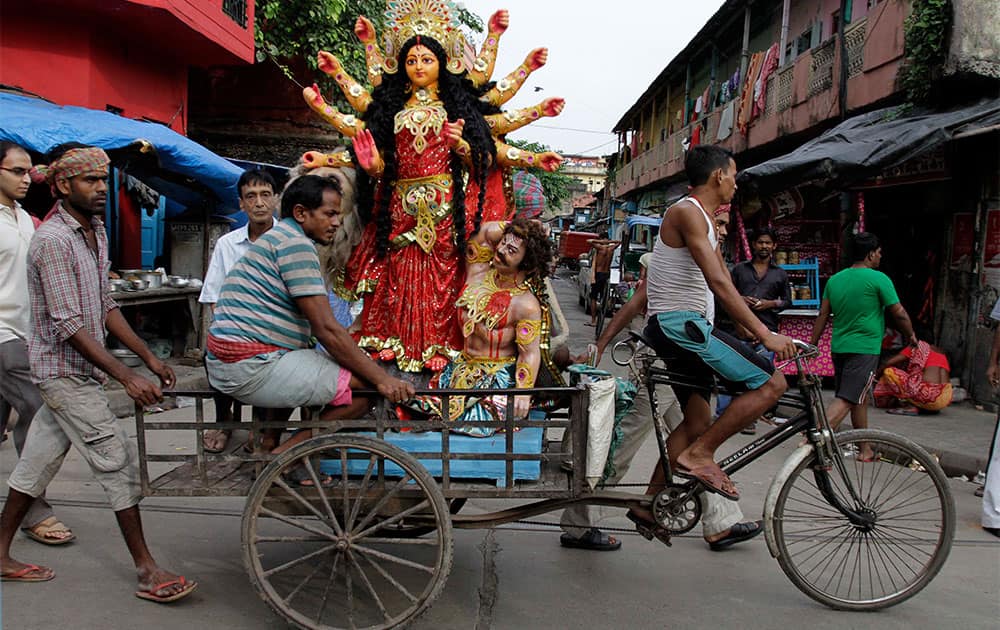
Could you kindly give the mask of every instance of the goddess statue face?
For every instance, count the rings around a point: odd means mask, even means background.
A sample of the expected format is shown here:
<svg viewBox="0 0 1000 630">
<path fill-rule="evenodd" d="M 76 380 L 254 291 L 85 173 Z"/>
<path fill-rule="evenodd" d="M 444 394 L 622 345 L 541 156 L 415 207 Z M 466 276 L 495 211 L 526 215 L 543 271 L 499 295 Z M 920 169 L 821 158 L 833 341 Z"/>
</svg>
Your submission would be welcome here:
<svg viewBox="0 0 1000 630">
<path fill-rule="evenodd" d="M 416 88 L 424 88 L 437 85 L 440 67 L 438 59 L 430 49 L 425 46 L 418 44 L 410 48 L 406 55 L 405 62 L 406 73 L 412 85 Z"/>
</svg>

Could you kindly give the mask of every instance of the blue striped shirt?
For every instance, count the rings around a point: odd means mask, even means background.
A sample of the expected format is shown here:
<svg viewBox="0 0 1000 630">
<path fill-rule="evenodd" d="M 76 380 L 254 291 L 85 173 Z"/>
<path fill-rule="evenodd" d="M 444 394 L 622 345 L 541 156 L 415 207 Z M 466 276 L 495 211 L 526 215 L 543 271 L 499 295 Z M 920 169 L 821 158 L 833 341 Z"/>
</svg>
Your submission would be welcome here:
<svg viewBox="0 0 1000 630">
<path fill-rule="evenodd" d="M 311 332 L 309 323 L 295 303 L 295 298 L 327 294 L 315 245 L 293 218 L 285 218 L 256 240 L 227 274 L 218 300 L 209 334 L 217 340 L 225 342 L 254 342 L 268 344 L 290 349 L 311 348 L 310 338 Z"/>
</svg>

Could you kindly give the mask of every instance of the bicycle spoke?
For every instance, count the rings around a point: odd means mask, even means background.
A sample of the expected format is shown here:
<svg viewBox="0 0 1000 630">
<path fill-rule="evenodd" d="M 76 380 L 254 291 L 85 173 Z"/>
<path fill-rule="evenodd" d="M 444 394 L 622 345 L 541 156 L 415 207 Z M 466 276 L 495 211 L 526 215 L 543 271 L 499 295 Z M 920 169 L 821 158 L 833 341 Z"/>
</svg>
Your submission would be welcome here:
<svg viewBox="0 0 1000 630">
<path fill-rule="evenodd" d="M 368 548 L 360 545 L 355 545 L 354 549 L 360 553 L 368 554 L 377 558 L 405 566 L 425 572 L 433 575 L 435 567 L 423 565 L 406 559 L 373 549 Z"/>
<path fill-rule="evenodd" d="M 324 564 L 321 562 L 317 562 L 315 567 L 312 572 L 307 575 L 287 596 L 282 599 L 287 606 L 298 593 L 321 569 Z"/>
<path fill-rule="evenodd" d="M 367 526 L 377 515 L 380 510 L 413 478 L 408 472 L 396 484 L 389 492 L 385 493 L 375 505 L 369 511 L 363 520 L 354 529 L 359 530 Z"/>
<path fill-rule="evenodd" d="M 345 575 L 346 593 L 348 604 L 348 621 L 352 629 L 356 628 L 356 625 L 354 621 L 354 611 L 355 607 L 354 602 L 353 587 L 353 583 L 351 575 L 351 565 L 345 560 L 344 567 Z"/>
<path fill-rule="evenodd" d="M 391 584 L 412 602 L 417 602 L 417 597 L 413 595 L 401 584 L 395 579 L 383 568 L 370 557 L 367 555 L 362 555 L 362 558 L 367 562 L 386 580 Z"/>
<path fill-rule="evenodd" d="M 324 538 L 331 541 L 335 541 L 337 537 L 334 535 L 311 526 L 305 523 L 299 522 L 284 515 L 276 512 L 268 508 L 260 507 L 260 513 L 295 527 Z"/>
<path fill-rule="evenodd" d="M 317 616 L 317 621 L 322 622 L 323 617 L 327 604 L 331 587 L 335 582 L 337 568 L 341 555 L 340 553 L 335 555 L 329 578 L 324 586 L 324 589 L 319 610 Z"/>
<path fill-rule="evenodd" d="M 361 579 L 363 584 L 366 588 L 385 619 L 389 620 L 391 617 L 367 575 L 358 562 L 354 559 L 353 554 L 348 553 L 347 558 L 357 571 Z"/>
<path fill-rule="evenodd" d="M 364 539 L 368 534 L 400 521 L 406 517 L 430 506 L 430 501 L 425 500 L 387 519 L 381 521 L 361 532 L 353 535 L 353 540 L 358 541 Z"/>
<path fill-rule="evenodd" d="M 268 577 L 298 565 L 315 557 L 336 549 L 336 545 L 328 545 L 320 549 L 312 552 L 293 560 L 289 561 L 278 566 L 262 572 L 262 577 Z"/>
<path fill-rule="evenodd" d="M 350 527 L 347 523 L 349 515 L 349 497 L 348 484 L 349 482 L 347 448 L 340 448 L 341 481 L 343 492 L 342 500 L 343 506 L 343 514 L 345 526 L 345 530 L 350 531 Z M 349 573 L 349 567 L 347 572 Z"/>
<path fill-rule="evenodd" d="M 297 502 L 318 518 L 321 522 L 328 523 L 327 518 L 309 501 L 298 492 L 290 486 L 279 476 L 275 478 L 274 483 L 290 495 Z M 335 533 L 340 527 L 333 527 Z"/>
<path fill-rule="evenodd" d="M 313 482 L 320 500 L 326 511 L 335 532 L 338 536 L 342 536 L 344 531 L 341 527 L 332 507 L 329 502 L 326 491 L 323 487 L 318 475 L 314 469 L 311 462 L 308 457 L 303 459 L 303 464 L 310 476 Z"/>
<path fill-rule="evenodd" d="M 353 506 L 349 517 L 345 525 L 346 530 L 351 531 L 355 520 L 356 519 L 362 503 L 365 497 L 365 493 L 368 487 L 373 469 L 377 460 L 374 455 L 369 457 L 369 462 L 365 473 L 361 482 L 358 497 Z"/>
</svg>

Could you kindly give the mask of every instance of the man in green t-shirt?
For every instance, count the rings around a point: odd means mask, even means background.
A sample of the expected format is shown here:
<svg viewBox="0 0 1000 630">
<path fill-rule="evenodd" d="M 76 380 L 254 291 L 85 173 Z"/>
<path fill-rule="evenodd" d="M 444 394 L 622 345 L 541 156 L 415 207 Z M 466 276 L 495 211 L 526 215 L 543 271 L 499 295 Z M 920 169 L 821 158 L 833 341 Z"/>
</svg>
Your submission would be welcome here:
<svg viewBox="0 0 1000 630">
<path fill-rule="evenodd" d="M 871 388 L 877 371 L 885 328 L 885 314 L 886 308 L 893 319 L 895 328 L 900 331 L 913 347 L 917 345 L 917 340 L 907 313 L 900 303 L 892 282 L 887 275 L 877 270 L 882 255 L 878 240 L 874 234 L 863 232 L 853 236 L 850 248 L 853 264 L 830 278 L 826 284 L 819 315 L 814 324 L 811 343 L 817 345 L 831 313 L 833 317 L 832 353 L 835 371 L 835 399 L 826 410 L 831 426 L 836 428 L 849 411 L 854 429 L 867 428 L 867 395 Z M 859 456 L 864 461 L 870 460 L 875 456 L 866 443 Z"/>
</svg>

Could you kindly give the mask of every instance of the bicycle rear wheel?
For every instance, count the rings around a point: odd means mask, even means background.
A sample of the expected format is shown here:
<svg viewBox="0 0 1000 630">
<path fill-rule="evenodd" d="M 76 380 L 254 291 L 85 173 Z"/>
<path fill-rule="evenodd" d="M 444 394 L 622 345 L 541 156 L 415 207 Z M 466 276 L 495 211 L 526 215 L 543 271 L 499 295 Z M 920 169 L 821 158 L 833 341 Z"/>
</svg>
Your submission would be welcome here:
<svg viewBox="0 0 1000 630">
<path fill-rule="evenodd" d="M 877 610 L 900 603 L 921 591 L 938 573 L 949 554 L 955 530 L 955 510 L 947 479 L 936 460 L 915 443 L 895 434 L 874 430 L 857 430 L 838 434 L 848 478 L 861 502 L 855 502 L 836 468 L 828 473 L 835 494 L 846 505 L 873 518 L 871 525 L 856 525 L 823 498 L 813 469 L 815 457 L 808 457 L 793 470 L 781 489 L 774 508 L 774 534 L 779 550 L 777 559 L 783 571 L 800 590 L 819 602 L 836 609 L 863 611 Z M 866 443 L 876 454 L 873 461 L 865 461 L 860 457 Z"/>
<path fill-rule="evenodd" d="M 599 340 L 604 327 L 608 305 L 610 298 L 610 284 L 606 284 L 598 302 L 598 308 L 596 316 L 595 335 L 595 340 Z"/>
</svg>

